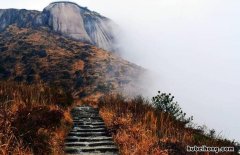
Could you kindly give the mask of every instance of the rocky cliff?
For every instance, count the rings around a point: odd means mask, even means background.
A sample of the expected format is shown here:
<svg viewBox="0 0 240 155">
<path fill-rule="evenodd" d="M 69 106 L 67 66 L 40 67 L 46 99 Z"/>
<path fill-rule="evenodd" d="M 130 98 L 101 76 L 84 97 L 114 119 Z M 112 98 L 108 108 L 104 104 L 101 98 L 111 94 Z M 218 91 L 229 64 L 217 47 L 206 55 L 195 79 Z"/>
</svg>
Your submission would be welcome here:
<svg viewBox="0 0 240 155">
<path fill-rule="evenodd" d="M 70 2 L 55 2 L 44 8 L 43 12 L 33 10 L 29 10 L 21 9 L 22 10 L 14 9 L 10 9 L 0 10 L 0 31 L 3 31 L 11 25 L 15 25 L 21 28 L 35 28 L 44 27 L 52 31 L 73 39 L 88 43 L 95 45 L 100 48 L 110 51 L 114 50 L 114 38 L 112 26 L 113 22 L 107 18 L 102 16 L 95 12 L 89 10 L 74 3 Z"/>
</svg>

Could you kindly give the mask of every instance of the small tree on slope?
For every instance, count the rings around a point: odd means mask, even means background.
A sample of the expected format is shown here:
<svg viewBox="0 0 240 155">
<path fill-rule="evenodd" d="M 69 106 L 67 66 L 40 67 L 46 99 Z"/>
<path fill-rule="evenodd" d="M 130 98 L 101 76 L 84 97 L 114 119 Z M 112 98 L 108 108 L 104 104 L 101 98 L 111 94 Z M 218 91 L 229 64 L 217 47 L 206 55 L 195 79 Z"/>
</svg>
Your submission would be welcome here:
<svg viewBox="0 0 240 155">
<path fill-rule="evenodd" d="M 193 117 L 186 118 L 186 113 L 183 112 L 178 103 L 174 101 L 174 96 L 173 96 L 169 93 L 170 94 L 162 93 L 159 91 L 158 90 L 158 95 L 153 97 L 152 100 L 152 102 L 155 108 L 165 113 L 167 113 L 174 117 L 175 119 L 186 123 L 186 124 L 192 121 L 193 119 Z"/>
</svg>

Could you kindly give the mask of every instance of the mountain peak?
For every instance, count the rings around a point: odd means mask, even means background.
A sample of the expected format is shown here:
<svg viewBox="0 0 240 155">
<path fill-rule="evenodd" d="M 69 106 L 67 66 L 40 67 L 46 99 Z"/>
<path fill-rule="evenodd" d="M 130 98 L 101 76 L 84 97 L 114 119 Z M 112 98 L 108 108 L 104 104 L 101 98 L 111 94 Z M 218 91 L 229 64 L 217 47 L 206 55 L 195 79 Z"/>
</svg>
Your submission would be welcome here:
<svg viewBox="0 0 240 155">
<path fill-rule="evenodd" d="M 72 39 L 81 41 L 89 43 L 106 50 L 110 51 L 114 50 L 114 37 L 112 29 L 112 25 L 113 23 L 110 19 L 106 18 L 95 12 L 91 11 L 85 7 L 82 7 L 77 4 L 73 2 L 65 1 L 57 1 L 59 2 L 54 2 L 50 4 L 41 12 L 36 11 L 11 9 L 4 10 L 0 10 L 0 31 L 4 30 L 11 25 L 16 25 L 19 27 L 29 27 L 33 28 L 40 27 L 46 27 L 55 32 Z"/>
<path fill-rule="evenodd" d="M 66 5 L 74 7 L 79 7 L 77 8 L 83 9 L 90 12 L 91 11 L 86 8 L 88 7 L 83 7 L 74 2 L 66 1 L 55 1 L 57 2 L 53 2 L 48 5 L 45 9 L 50 9 L 50 8 L 55 6 L 62 7 L 66 6 Z"/>
<path fill-rule="evenodd" d="M 74 2 L 68 1 L 55 1 L 57 2 L 53 2 L 48 5 L 48 6 L 57 5 L 61 5 L 59 4 L 66 5 L 73 5 L 83 9 L 87 9 L 88 11 L 87 7 L 83 7 Z"/>
<path fill-rule="evenodd" d="M 50 3 L 50 5 L 53 4 L 59 4 L 63 3 L 67 4 L 71 4 L 79 6 L 77 3 L 69 1 L 58 1 Z"/>
<path fill-rule="evenodd" d="M 52 28 L 55 32 L 58 32 L 66 36 L 79 40 L 86 42 L 92 42 L 92 41 L 85 29 L 84 20 L 81 14 L 81 8 L 77 5 L 73 3 L 58 2 L 56 3 L 52 3 L 44 9 L 43 14 L 47 16 L 48 18 L 48 23 Z"/>
<path fill-rule="evenodd" d="M 100 16 L 102 16 L 100 14 L 94 11 L 89 10 L 88 7 L 85 7 L 81 6 L 78 4 L 74 2 L 68 1 L 55 1 L 57 2 L 53 2 L 48 5 L 45 9 L 51 7 L 55 5 L 63 5 L 61 6 L 68 5 L 77 6 L 78 7 L 82 10 L 86 11 L 90 13 L 94 13 Z"/>
</svg>

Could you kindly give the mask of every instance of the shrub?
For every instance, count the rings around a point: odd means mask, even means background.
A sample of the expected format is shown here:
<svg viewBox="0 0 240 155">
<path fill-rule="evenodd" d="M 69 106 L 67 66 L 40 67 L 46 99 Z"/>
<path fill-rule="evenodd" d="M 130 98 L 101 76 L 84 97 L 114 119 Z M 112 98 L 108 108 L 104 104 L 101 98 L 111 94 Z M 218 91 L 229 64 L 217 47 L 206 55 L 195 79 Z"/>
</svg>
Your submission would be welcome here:
<svg viewBox="0 0 240 155">
<path fill-rule="evenodd" d="M 95 88 L 95 91 L 99 91 L 104 93 L 108 93 L 111 89 L 110 88 L 110 84 L 100 83 L 97 85 L 97 88 Z"/>
<path fill-rule="evenodd" d="M 46 50 L 41 50 L 38 52 L 38 56 L 41 58 L 43 58 L 47 56 L 47 54 Z"/>
<path fill-rule="evenodd" d="M 167 113 L 174 117 L 175 119 L 183 122 L 188 123 L 192 120 L 192 117 L 188 118 L 186 118 L 186 113 L 183 112 L 178 103 L 174 101 L 174 96 L 173 96 L 169 93 L 170 94 L 162 93 L 159 91 L 158 90 L 158 95 L 152 98 L 152 102 L 155 108 L 159 110 L 160 111 Z"/>
</svg>

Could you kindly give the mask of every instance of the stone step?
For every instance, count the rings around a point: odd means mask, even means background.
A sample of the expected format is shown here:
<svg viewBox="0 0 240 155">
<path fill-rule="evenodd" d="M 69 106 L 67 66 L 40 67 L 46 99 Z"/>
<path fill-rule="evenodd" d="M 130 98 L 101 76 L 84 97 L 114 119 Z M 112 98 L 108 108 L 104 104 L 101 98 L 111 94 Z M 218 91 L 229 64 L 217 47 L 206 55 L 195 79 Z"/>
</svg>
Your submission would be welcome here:
<svg viewBox="0 0 240 155">
<path fill-rule="evenodd" d="M 74 125 L 73 123 L 74 127 L 78 127 L 89 128 L 97 128 L 104 127 L 106 126 L 102 124 L 98 124 L 84 123 L 74 123 Z"/>
<path fill-rule="evenodd" d="M 96 108 L 94 108 L 90 106 L 78 106 L 73 109 L 87 109 L 90 110 L 88 109 L 92 110 L 90 109 L 99 110 Z"/>
<path fill-rule="evenodd" d="M 77 116 L 72 118 L 75 119 L 83 119 L 87 118 L 96 119 L 103 119 L 101 117 L 97 115 L 96 116 L 88 115 L 90 116 L 83 115 L 85 116 Z"/>
<path fill-rule="evenodd" d="M 114 142 L 112 141 L 100 141 L 96 142 L 69 142 L 65 143 L 65 146 L 109 146 L 114 145 Z"/>
<path fill-rule="evenodd" d="M 99 121 L 95 120 L 97 121 L 77 121 L 73 122 L 74 124 L 79 125 L 104 125 L 104 122 L 103 121 Z"/>
<path fill-rule="evenodd" d="M 102 136 L 108 136 L 109 134 L 105 132 L 71 132 L 67 135 L 69 136 L 73 136 L 86 137 Z"/>
<path fill-rule="evenodd" d="M 116 146 L 101 146 L 93 147 L 89 147 L 85 146 L 87 147 L 66 147 L 65 150 L 66 153 L 70 153 L 74 154 L 75 153 L 79 153 L 83 152 L 84 153 L 88 152 L 93 153 L 93 152 L 100 153 L 114 152 L 118 152 L 118 150 Z"/>
<path fill-rule="evenodd" d="M 77 120 L 73 121 L 73 123 L 84 124 L 91 124 L 89 125 L 98 124 L 103 124 L 105 123 L 101 120 Z"/>
<path fill-rule="evenodd" d="M 74 124 L 74 127 L 81 127 L 83 129 L 90 129 L 99 128 L 103 128 L 106 126 L 104 125 L 82 125 Z"/>
<path fill-rule="evenodd" d="M 105 133 L 109 131 L 106 129 L 96 130 L 92 129 L 94 130 L 90 129 L 87 129 L 83 130 L 72 130 L 68 133 L 80 133 L 93 132 L 104 132 Z"/>
<path fill-rule="evenodd" d="M 102 122 L 104 121 L 100 118 L 95 118 L 97 119 L 91 118 L 84 118 L 80 119 L 73 119 L 73 121 L 77 122 L 78 120 L 78 122 L 80 121 L 84 122 L 85 121 L 90 122 L 88 121 L 93 122 Z"/>
<path fill-rule="evenodd" d="M 82 137 L 70 136 L 66 138 L 65 141 L 66 142 L 93 142 L 108 141 L 112 141 L 112 137 L 108 136 L 104 136 L 92 137 Z"/>
<path fill-rule="evenodd" d="M 70 114 L 74 117 L 72 118 L 77 117 L 99 117 L 99 114 L 96 114 L 91 113 L 87 114 Z"/>
<path fill-rule="evenodd" d="M 93 112 L 97 112 L 98 114 L 98 110 L 92 109 L 74 109 L 70 112 L 77 112 L 82 113 Z"/>
<path fill-rule="evenodd" d="M 108 132 L 106 131 L 85 131 L 87 132 L 79 131 L 70 131 L 69 134 L 73 133 L 76 134 L 100 134 L 107 133 L 108 135 Z"/>
<path fill-rule="evenodd" d="M 77 107 L 72 110 L 85 111 L 97 111 L 98 113 L 98 109 L 93 108 L 89 107 L 91 108 L 87 107 Z"/>
<path fill-rule="evenodd" d="M 84 113 L 91 112 L 95 113 L 94 112 L 98 113 L 98 110 L 92 109 L 74 109 L 70 112 Z"/>
<path fill-rule="evenodd" d="M 105 127 L 105 125 L 103 124 L 99 124 L 85 123 L 74 123 L 74 125 L 73 123 L 74 127 L 84 127 L 82 128 L 86 127 L 85 128 L 89 127 L 90 128 L 94 128 Z"/>
<path fill-rule="evenodd" d="M 99 112 L 94 110 L 90 111 L 86 111 L 82 110 L 83 111 L 79 110 L 73 110 L 72 109 L 71 114 L 77 114 L 81 115 L 88 114 L 99 114 Z"/>
<path fill-rule="evenodd" d="M 86 110 L 81 109 L 77 110 L 73 110 L 70 112 L 75 113 L 80 113 L 78 114 L 85 113 L 100 113 L 96 110 Z"/>
<path fill-rule="evenodd" d="M 76 116 L 72 115 L 74 119 L 76 117 L 82 118 L 80 117 L 99 117 L 99 115 L 97 114 L 83 114 L 85 115 L 81 114 L 77 114 Z"/>
<path fill-rule="evenodd" d="M 100 112 L 94 111 L 85 112 L 77 111 L 72 111 L 71 114 L 76 116 L 79 115 L 98 115 L 99 113 Z"/>
<path fill-rule="evenodd" d="M 100 121 L 96 122 L 98 121 L 94 122 L 77 122 L 73 124 L 84 125 L 105 125 L 104 122 Z"/>
<path fill-rule="evenodd" d="M 106 128 L 102 128 L 88 129 L 83 129 L 77 128 L 79 129 L 72 129 L 71 132 L 107 132 L 107 129 Z"/>
<path fill-rule="evenodd" d="M 91 119 L 92 120 L 97 119 L 102 120 L 102 118 L 98 116 L 92 117 L 94 116 L 82 116 L 80 117 L 76 117 L 72 119 L 75 120 L 80 120 Z"/>
<path fill-rule="evenodd" d="M 107 130 L 105 126 L 99 127 L 94 127 L 94 129 L 91 125 L 91 127 L 88 125 L 84 125 L 86 126 L 82 126 L 76 127 L 76 126 L 71 129 L 74 130 L 101 130 L 106 129 Z"/>
<path fill-rule="evenodd" d="M 90 119 L 88 118 L 93 119 L 97 118 L 102 119 L 98 116 L 100 115 L 83 115 L 73 116 L 72 114 L 74 120 L 75 119 L 87 119 L 85 118 Z"/>
<path fill-rule="evenodd" d="M 85 118 L 81 119 L 73 119 L 76 121 L 84 121 L 82 122 L 87 121 L 90 122 L 88 121 L 97 122 L 105 122 L 101 119 L 97 119 L 89 118 Z"/>
</svg>

